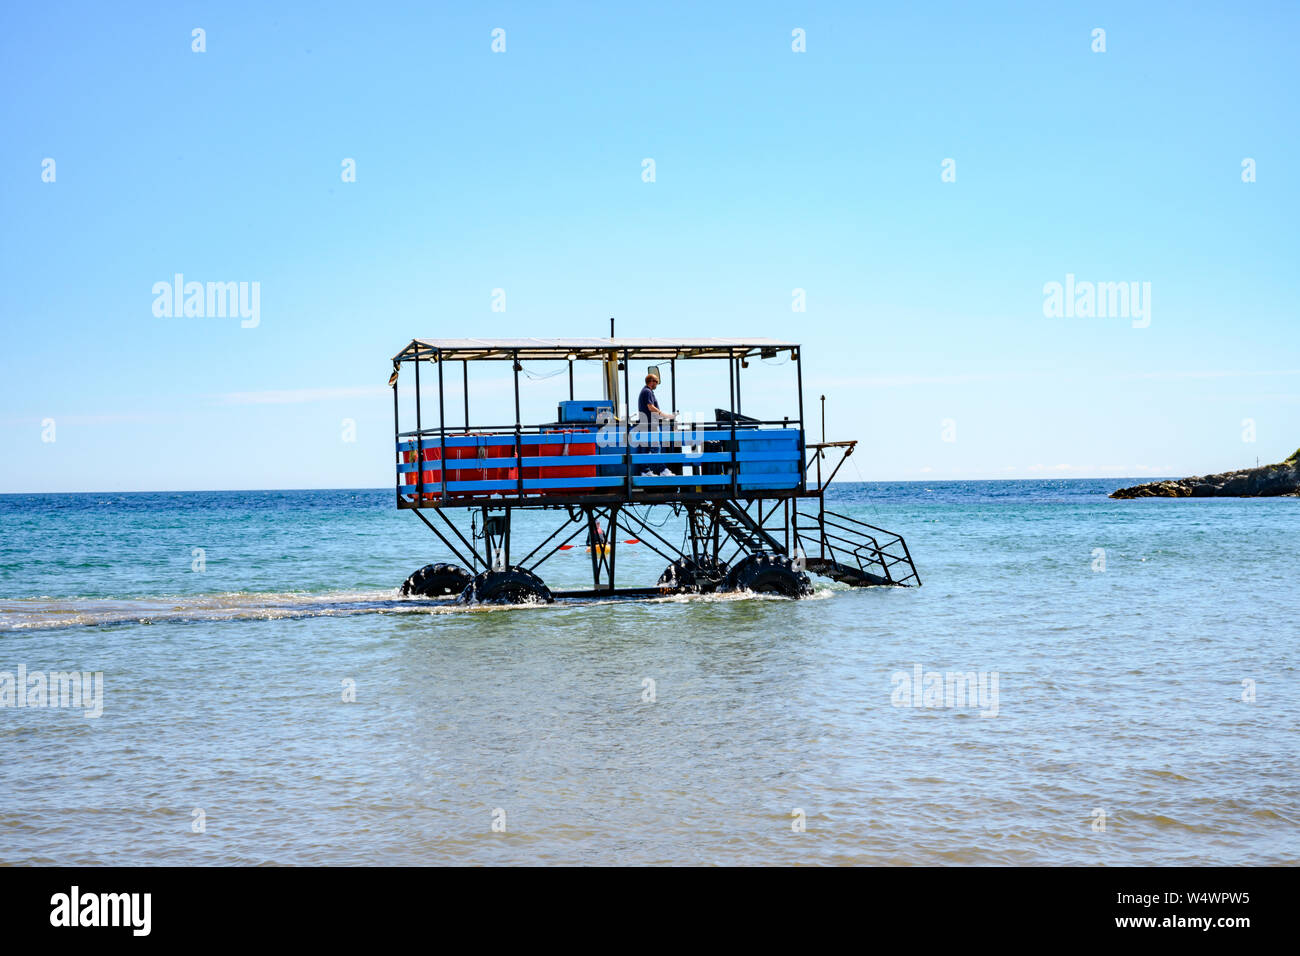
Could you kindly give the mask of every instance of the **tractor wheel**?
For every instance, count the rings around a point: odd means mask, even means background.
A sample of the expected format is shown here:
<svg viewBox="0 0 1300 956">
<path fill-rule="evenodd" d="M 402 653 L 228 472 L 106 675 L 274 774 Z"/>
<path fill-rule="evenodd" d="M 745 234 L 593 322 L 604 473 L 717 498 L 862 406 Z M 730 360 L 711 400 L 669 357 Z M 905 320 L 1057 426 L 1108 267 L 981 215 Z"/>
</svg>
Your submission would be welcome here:
<svg viewBox="0 0 1300 956">
<path fill-rule="evenodd" d="M 413 596 L 434 597 L 460 594 L 473 578 L 470 572 L 457 565 L 445 563 L 437 563 L 424 566 L 409 576 L 401 585 L 400 592 L 403 596 Z"/>
<path fill-rule="evenodd" d="M 779 595 L 792 598 L 806 597 L 814 592 L 808 575 L 795 567 L 792 559 L 787 556 L 768 552 L 761 552 L 747 557 L 731 570 L 727 578 L 728 588 L 732 590 L 747 590 L 755 593 Z"/>
<path fill-rule="evenodd" d="M 540 578 L 531 572 L 519 567 L 510 567 L 503 570 L 490 570 L 479 574 L 464 588 L 457 600 L 457 604 L 531 604 L 552 603 L 554 599 L 549 589 Z"/>
<path fill-rule="evenodd" d="M 697 561 L 684 557 L 677 560 L 668 566 L 661 576 L 658 583 L 661 588 L 669 593 L 713 593 L 721 587 L 728 575 L 728 565 L 724 562 L 719 562 L 715 557 L 704 555 Z"/>
</svg>

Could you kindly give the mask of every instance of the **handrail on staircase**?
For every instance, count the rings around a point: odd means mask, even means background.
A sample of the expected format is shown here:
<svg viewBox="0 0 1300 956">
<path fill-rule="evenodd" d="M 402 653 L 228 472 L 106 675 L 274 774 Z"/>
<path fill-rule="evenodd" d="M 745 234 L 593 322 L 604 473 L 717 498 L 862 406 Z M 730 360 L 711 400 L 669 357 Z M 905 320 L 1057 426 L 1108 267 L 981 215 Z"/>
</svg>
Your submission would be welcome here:
<svg viewBox="0 0 1300 956">
<path fill-rule="evenodd" d="M 811 557 L 847 567 L 856 566 L 858 571 L 882 577 L 894 584 L 905 584 L 913 579 L 920 585 L 920 579 L 906 543 L 902 536 L 849 516 L 825 510 L 824 505 L 816 513 L 796 510 L 794 514 L 794 533 L 801 546 L 807 531 L 816 537 L 820 553 Z M 897 579 L 892 570 L 900 564 L 906 566 L 908 572 Z"/>
</svg>

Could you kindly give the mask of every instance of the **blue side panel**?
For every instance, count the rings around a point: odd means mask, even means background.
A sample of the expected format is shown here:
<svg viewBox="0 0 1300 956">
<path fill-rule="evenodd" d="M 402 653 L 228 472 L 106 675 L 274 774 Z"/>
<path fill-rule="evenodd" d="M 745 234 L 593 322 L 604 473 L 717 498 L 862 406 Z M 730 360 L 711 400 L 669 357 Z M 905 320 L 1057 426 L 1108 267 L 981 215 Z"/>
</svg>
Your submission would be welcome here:
<svg viewBox="0 0 1300 956">
<path fill-rule="evenodd" d="M 525 491 L 538 491 L 552 488 L 597 487 L 616 486 L 622 483 L 622 479 L 616 478 L 584 477 L 561 477 L 563 478 L 525 479 L 523 485 Z M 519 484 L 513 480 L 450 481 L 447 485 L 449 494 L 469 492 L 509 492 L 517 490 Z"/>
<path fill-rule="evenodd" d="M 474 447 L 481 442 L 481 436 L 447 436 L 445 440 L 445 447 L 449 448 L 466 447 Z M 440 447 L 439 439 L 426 437 L 420 442 L 425 449 L 436 449 Z M 397 443 L 398 452 L 410 452 L 415 450 L 416 444 L 414 440 Z"/>
<path fill-rule="evenodd" d="M 632 458 L 634 471 L 640 466 L 651 464 L 669 464 L 692 465 L 710 463 L 726 463 L 731 461 L 730 453 L 709 453 L 693 455 L 679 453 L 662 452 L 664 453 L 633 453 Z"/>
<path fill-rule="evenodd" d="M 569 489 L 576 487 L 611 487 L 623 484 L 623 479 L 614 477 L 598 477 L 582 476 L 576 477 L 525 479 L 524 484 L 525 490 L 543 490 L 552 488 Z"/>
<path fill-rule="evenodd" d="M 634 487 L 681 486 L 724 485 L 730 484 L 731 476 L 723 475 L 675 476 L 634 476 L 632 480 Z"/>
<path fill-rule="evenodd" d="M 634 487 L 659 487 L 725 486 L 731 484 L 730 465 L 735 459 L 737 488 L 746 490 L 798 488 L 803 470 L 801 430 L 739 427 L 734 431 L 735 451 L 729 449 L 732 431 L 694 429 L 688 432 L 664 432 L 653 438 L 661 450 L 652 452 L 634 438 L 631 458 Z M 577 429 L 524 435 L 530 454 L 521 461 L 527 469 L 561 466 L 595 466 L 598 475 L 525 479 L 524 490 L 543 493 L 550 488 L 615 488 L 625 481 L 627 473 L 627 443 L 621 433 L 616 443 L 601 445 L 599 429 Z M 440 464 L 446 465 L 448 494 L 518 491 L 516 479 L 470 480 L 476 470 L 514 468 L 515 438 L 512 432 L 486 435 L 458 435 L 397 442 L 398 453 L 412 453 L 417 448 L 478 449 L 472 457 L 425 461 L 424 470 L 438 470 Z M 636 473 L 650 468 L 659 471 L 665 466 L 689 466 L 693 472 L 703 467 L 722 473 L 703 475 L 642 476 Z M 414 462 L 398 462 L 396 468 L 398 475 L 410 475 L 421 468 Z M 596 445 L 595 453 L 565 454 L 571 444 Z M 681 450 L 681 444 L 703 445 L 708 442 L 709 452 L 688 454 Z M 488 447 L 508 449 L 508 457 L 484 457 Z"/>
<path fill-rule="evenodd" d="M 448 494 L 454 494 L 460 492 L 505 491 L 517 489 L 517 482 L 513 480 L 480 480 L 478 481 L 447 481 Z"/>
<path fill-rule="evenodd" d="M 774 430 L 752 430 L 741 439 L 741 432 L 737 433 L 738 486 L 743 489 L 782 489 L 798 487 L 801 467 L 800 432 L 797 428 Z"/>
<path fill-rule="evenodd" d="M 580 466 L 598 465 L 607 460 L 600 455 L 562 455 L 556 454 L 543 457 L 522 457 L 522 467 Z M 585 477 L 580 480 L 585 481 Z"/>
</svg>

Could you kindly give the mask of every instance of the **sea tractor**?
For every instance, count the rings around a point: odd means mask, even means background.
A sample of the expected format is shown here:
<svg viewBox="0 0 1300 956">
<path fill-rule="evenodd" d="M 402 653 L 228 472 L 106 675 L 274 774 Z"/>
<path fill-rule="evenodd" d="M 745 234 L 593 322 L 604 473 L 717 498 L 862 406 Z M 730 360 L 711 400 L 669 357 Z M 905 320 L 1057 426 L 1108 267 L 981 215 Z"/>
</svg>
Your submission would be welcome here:
<svg viewBox="0 0 1300 956">
<path fill-rule="evenodd" d="M 806 440 L 801 345 L 764 338 L 720 339 L 611 338 L 414 339 L 394 357 L 391 377 L 394 405 L 397 508 L 412 511 L 440 540 L 450 560 L 421 567 L 402 584 L 402 594 L 451 598 L 462 604 L 548 603 L 558 599 L 635 598 L 742 590 L 798 598 L 812 593 L 809 571 L 855 587 L 920 585 L 918 574 L 903 537 L 826 508 L 825 493 L 857 441 L 824 441 Z M 782 357 L 794 367 L 794 417 L 763 421 L 742 413 L 742 374 L 751 361 Z M 703 420 L 666 419 L 677 412 L 678 368 L 697 362 L 727 363 L 728 404 Z M 476 422 L 471 417 L 469 364 L 490 363 L 513 374 L 514 422 L 499 425 Z M 569 400 L 559 402 L 554 420 L 528 424 L 521 415 L 520 374 L 568 366 Z M 538 570 L 557 553 L 576 545 L 589 545 L 592 587 L 551 592 Z M 664 558 L 659 580 L 621 587 L 616 580 L 620 537 L 625 535 Z M 663 421 L 638 414 L 632 368 L 668 368 L 670 388 Z M 598 400 L 574 396 L 577 363 L 599 363 L 603 394 Z M 525 541 L 512 534 L 513 517 L 524 510 L 544 513 L 543 538 Z M 406 400 L 414 419 L 403 422 L 398 390 L 404 383 L 414 388 L 414 401 Z M 668 509 L 685 528 L 676 544 L 663 531 Z M 447 388 L 460 392 L 460 415 L 448 408 Z"/>
</svg>

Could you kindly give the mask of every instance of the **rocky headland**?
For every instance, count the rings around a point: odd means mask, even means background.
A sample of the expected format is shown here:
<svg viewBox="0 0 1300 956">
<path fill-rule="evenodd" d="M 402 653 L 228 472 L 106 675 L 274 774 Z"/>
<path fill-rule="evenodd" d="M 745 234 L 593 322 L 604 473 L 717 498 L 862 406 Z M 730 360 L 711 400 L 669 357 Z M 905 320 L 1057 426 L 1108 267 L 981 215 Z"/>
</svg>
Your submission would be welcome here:
<svg viewBox="0 0 1300 956">
<path fill-rule="evenodd" d="M 1152 482 L 1117 490 L 1108 497 L 1117 499 L 1131 499 L 1149 497 L 1264 497 L 1300 495 L 1300 448 L 1284 462 L 1218 474 Z"/>
</svg>

